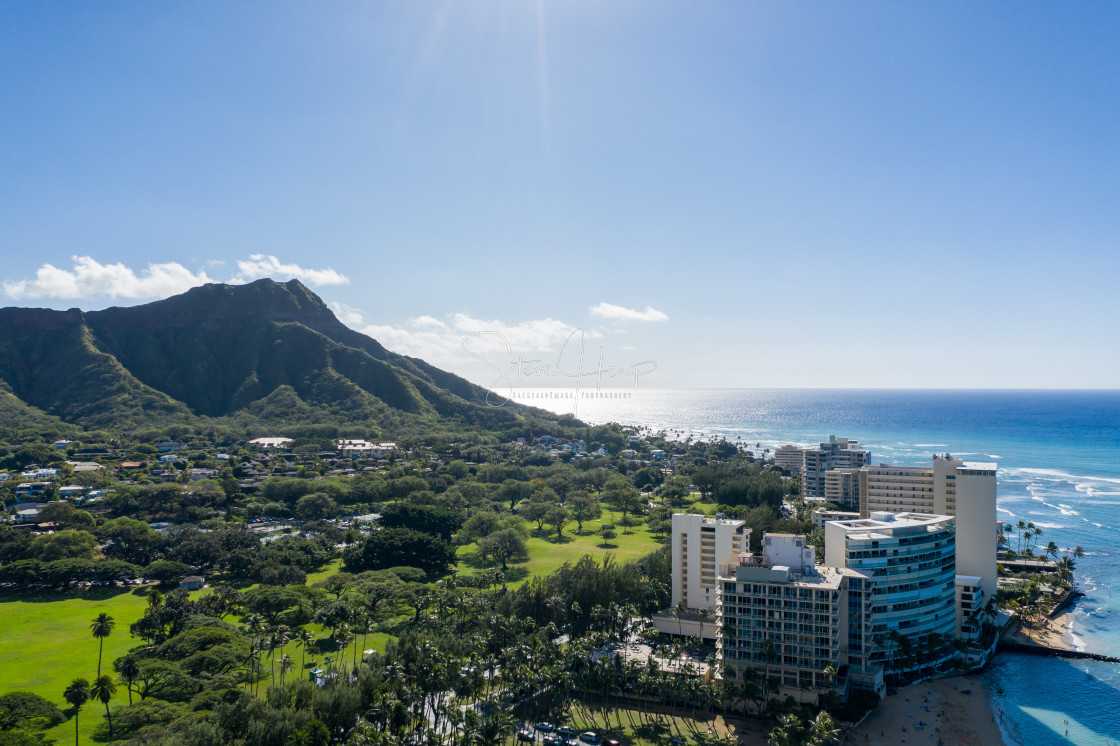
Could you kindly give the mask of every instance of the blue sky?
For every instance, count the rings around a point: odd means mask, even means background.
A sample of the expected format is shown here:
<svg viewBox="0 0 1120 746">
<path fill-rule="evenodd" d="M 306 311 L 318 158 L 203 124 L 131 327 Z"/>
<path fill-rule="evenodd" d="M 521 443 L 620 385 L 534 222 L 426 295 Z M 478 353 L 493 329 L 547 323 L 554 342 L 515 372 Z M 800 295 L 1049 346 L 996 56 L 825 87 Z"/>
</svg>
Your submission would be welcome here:
<svg viewBox="0 0 1120 746">
<path fill-rule="evenodd" d="M 94 308 L 145 302 L 202 282 L 299 277 L 337 308 L 342 319 L 388 345 L 485 382 L 487 370 L 459 349 L 464 335 L 495 330 L 511 343 L 508 355 L 492 335 L 475 339 L 495 364 L 519 356 L 553 363 L 566 337 L 582 328 L 586 359 L 620 367 L 655 360 L 647 385 L 665 387 L 1120 387 L 1120 44 L 1120 5 L 1048 3 L 691 3 L 517 0 L 504 2 L 271 3 L 0 3 L 0 304 Z"/>
</svg>

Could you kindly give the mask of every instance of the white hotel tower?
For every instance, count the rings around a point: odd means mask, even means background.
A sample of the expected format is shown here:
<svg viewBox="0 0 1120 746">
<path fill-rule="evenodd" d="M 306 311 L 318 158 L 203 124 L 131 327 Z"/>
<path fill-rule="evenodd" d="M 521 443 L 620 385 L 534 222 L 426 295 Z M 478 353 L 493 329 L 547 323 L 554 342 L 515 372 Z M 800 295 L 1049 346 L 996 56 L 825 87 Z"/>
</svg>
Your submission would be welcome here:
<svg viewBox="0 0 1120 746">
<path fill-rule="evenodd" d="M 992 535 L 996 521 L 996 464 L 968 462 L 948 456 L 934 456 L 931 466 L 864 466 L 860 471 L 861 516 L 866 518 L 875 512 L 907 513 L 953 516 L 957 518 L 957 572 L 964 576 L 980 578 L 985 598 L 993 598 L 996 590 L 996 543 Z"/>
<path fill-rule="evenodd" d="M 671 526 L 671 557 L 674 570 L 671 596 L 674 609 L 683 602 L 686 608 L 694 611 L 715 610 L 718 566 L 749 550 L 750 529 L 745 528 L 744 521 L 710 517 L 694 514 L 673 514 Z"/>
</svg>

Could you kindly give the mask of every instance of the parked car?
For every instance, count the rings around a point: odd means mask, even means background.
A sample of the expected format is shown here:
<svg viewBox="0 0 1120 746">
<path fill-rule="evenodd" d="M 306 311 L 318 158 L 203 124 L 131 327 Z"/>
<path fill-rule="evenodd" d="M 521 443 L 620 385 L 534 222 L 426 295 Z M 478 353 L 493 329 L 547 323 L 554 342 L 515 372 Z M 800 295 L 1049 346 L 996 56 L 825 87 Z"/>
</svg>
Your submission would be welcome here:
<svg viewBox="0 0 1120 746">
<path fill-rule="evenodd" d="M 579 734 L 574 729 L 568 726 L 563 726 L 556 729 L 556 733 L 562 737 L 568 739 L 574 738 Z"/>
<path fill-rule="evenodd" d="M 588 731 L 580 734 L 579 733 L 578 740 L 584 744 L 588 744 L 592 746 L 597 746 L 600 742 L 600 738 L 596 733 Z"/>
<path fill-rule="evenodd" d="M 534 742 L 534 731 L 526 727 L 518 730 L 517 733 L 517 740 L 525 742 Z"/>
<path fill-rule="evenodd" d="M 542 739 L 545 746 L 563 746 L 564 742 L 564 739 L 554 733 L 547 733 Z"/>
<path fill-rule="evenodd" d="M 535 725 L 535 729 L 540 732 L 545 733 L 550 733 L 554 731 L 554 727 L 551 723 L 545 722 L 540 722 Z"/>
</svg>

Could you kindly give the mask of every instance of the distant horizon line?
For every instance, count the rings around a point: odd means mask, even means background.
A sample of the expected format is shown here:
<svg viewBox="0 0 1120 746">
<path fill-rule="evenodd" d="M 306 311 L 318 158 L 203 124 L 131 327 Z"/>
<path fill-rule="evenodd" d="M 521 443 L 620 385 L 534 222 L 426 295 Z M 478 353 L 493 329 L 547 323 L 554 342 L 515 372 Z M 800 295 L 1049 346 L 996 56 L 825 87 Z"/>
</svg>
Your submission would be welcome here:
<svg viewBox="0 0 1120 746">
<path fill-rule="evenodd" d="M 884 386 L 880 387 L 837 387 L 646 387 L 635 389 L 624 387 L 602 387 L 597 391 L 612 392 L 691 391 L 867 391 L 980 392 L 1099 392 L 1120 393 L 1120 387 L 933 387 Z M 543 386 L 534 386 L 530 385 L 492 388 L 479 384 L 483 388 L 498 393 L 512 390 L 559 391 L 575 391 L 577 387 Z M 591 387 L 580 387 L 579 391 L 590 392 L 596 390 Z"/>
</svg>

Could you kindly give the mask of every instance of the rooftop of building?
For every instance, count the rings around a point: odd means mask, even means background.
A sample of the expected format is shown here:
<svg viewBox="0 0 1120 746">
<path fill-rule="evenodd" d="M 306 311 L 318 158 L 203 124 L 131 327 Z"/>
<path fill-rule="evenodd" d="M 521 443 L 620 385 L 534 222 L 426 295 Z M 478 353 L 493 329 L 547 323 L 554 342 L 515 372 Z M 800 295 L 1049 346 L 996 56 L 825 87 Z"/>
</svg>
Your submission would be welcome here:
<svg viewBox="0 0 1120 746">
<path fill-rule="evenodd" d="M 915 513 L 893 513 L 882 511 L 872 511 L 868 518 L 829 522 L 829 525 L 837 525 L 844 528 L 850 538 L 889 538 L 895 530 L 903 529 L 922 528 L 931 529 L 954 519 L 950 516 Z"/>
<path fill-rule="evenodd" d="M 785 565 L 770 565 L 764 562 L 753 562 L 746 564 L 723 563 L 718 581 L 740 581 L 774 583 L 796 587 L 804 587 L 816 589 L 839 589 L 845 577 L 871 577 L 867 573 L 847 568 L 838 568 L 821 565 L 815 566 L 812 574 L 802 574 Z M 757 555 L 741 555 L 741 557 L 757 557 Z"/>
<path fill-rule="evenodd" d="M 971 462 L 965 461 L 958 468 L 958 470 L 980 470 L 995 471 L 997 468 L 997 463 L 993 462 Z"/>
<path fill-rule="evenodd" d="M 702 514 L 684 513 L 678 513 L 673 515 L 674 518 L 679 517 L 683 519 L 685 518 L 694 520 L 698 522 L 702 525 L 718 525 L 741 526 L 745 525 L 745 521 L 741 520 L 724 518 L 722 514 L 718 514 L 714 517 L 710 517 Z"/>
</svg>

